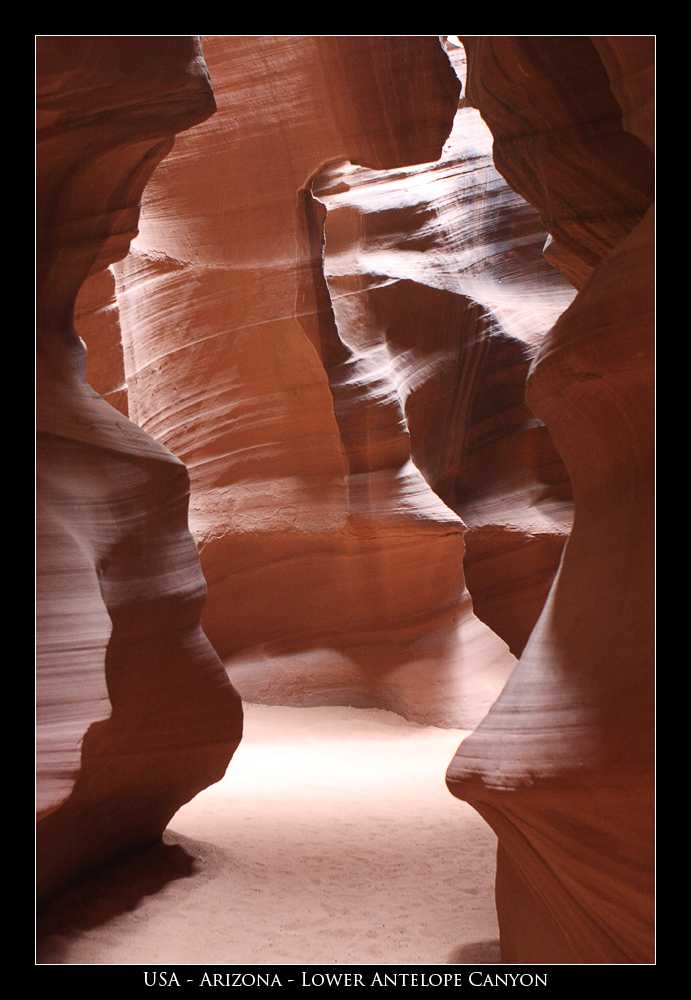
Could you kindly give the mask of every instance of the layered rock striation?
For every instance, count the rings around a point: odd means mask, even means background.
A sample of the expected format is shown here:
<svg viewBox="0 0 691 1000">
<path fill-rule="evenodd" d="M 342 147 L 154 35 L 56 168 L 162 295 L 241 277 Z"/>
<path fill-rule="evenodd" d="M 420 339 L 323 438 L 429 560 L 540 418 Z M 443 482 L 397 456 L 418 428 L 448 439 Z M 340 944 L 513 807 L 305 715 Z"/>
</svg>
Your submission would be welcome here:
<svg viewBox="0 0 691 1000">
<path fill-rule="evenodd" d="M 190 524 L 209 588 L 203 625 L 243 696 L 268 703 L 374 705 L 440 725 L 476 726 L 510 675 L 518 653 L 521 661 L 486 719 L 463 744 L 448 770 L 449 789 L 483 814 L 499 835 L 497 899 L 505 962 L 650 962 L 652 958 L 652 42 L 648 37 L 469 37 L 470 99 L 492 129 L 495 170 L 486 127 L 467 103 L 436 37 L 208 36 L 204 43 L 218 114 L 196 41 L 185 38 L 48 38 L 40 40 L 39 245 L 39 848 L 42 892 L 49 893 L 85 869 L 155 839 L 178 805 L 222 773 L 240 737 L 240 703 L 199 626 L 205 588 L 185 519 L 190 473 Z M 147 186 L 137 239 L 138 201 L 153 168 L 169 153 Z M 460 71 L 462 51 L 452 38 L 445 43 Z"/>
<path fill-rule="evenodd" d="M 116 272 L 127 394 L 133 418 L 185 460 L 192 478 L 191 520 L 210 591 L 203 624 L 246 697 L 302 704 L 333 700 L 388 707 L 428 721 L 474 725 L 497 694 L 514 661 L 473 615 L 461 570 L 463 553 L 476 613 L 519 654 L 544 604 L 570 525 L 569 479 L 544 427 L 524 406 L 525 378 L 537 345 L 574 292 L 540 256 L 545 235 L 536 213 L 509 188 L 491 164 L 490 136 L 474 108 L 461 109 L 448 142 L 459 86 L 436 39 L 210 38 L 204 42 L 220 110 L 213 120 L 181 139 L 147 190 L 140 236 Z M 84 321 L 98 360 L 106 341 Z M 279 100 L 264 65 L 287 81 Z M 357 91 L 342 67 L 359 65 Z M 279 138 L 288 159 L 265 152 Z"/>
<path fill-rule="evenodd" d="M 569 477 L 546 429 L 524 404 L 528 368 L 544 336 L 574 297 L 574 290 L 541 256 L 546 235 L 536 211 L 507 186 L 492 164 L 490 134 L 476 110 L 462 101 L 438 162 L 390 171 L 374 171 L 346 163 L 330 165 L 311 185 L 327 209 L 324 250 L 324 270 L 338 330 L 352 352 L 387 378 L 403 410 L 412 460 L 436 493 L 466 524 L 464 570 L 475 613 L 519 655 L 543 607 L 572 523 Z M 462 84 L 466 81 L 463 49 L 448 41 L 449 51 Z"/>
<path fill-rule="evenodd" d="M 206 590 L 194 543 L 187 528 L 188 476 L 181 461 L 105 401 L 86 381 L 85 348 L 73 328 L 74 305 L 83 282 L 126 254 L 137 227 L 140 195 L 155 166 L 171 149 L 175 133 L 209 117 L 215 102 L 196 37 L 98 37 L 40 36 L 38 44 L 38 391 L 38 749 L 38 895 L 50 895 L 74 878 L 120 854 L 155 842 L 180 804 L 222 776 L 242 733 L 242 706 L 199 623 Z M 100 388 L 122 396 L 122 385 L 112 378 L 114 345 Z M 101 315 L 99 328 L 112 331 L 112 323 Z"/>
<path fill-rule="evenodd" d="M 219 110 L 209 122 L 181 137 L 147 189 L 140 230 L 129 256 L 115 268 L 130 413 L 143 428 L 182 459 L 190 471 L 192 490 L 190 518 L 210 592 L 203 624 L 244 698 L 290 704 L 349 704 L 390 708 L 420 721 L 471 726 L 484 715 L 515 663 L 503 642 L 474 616 L 463 576 L 463 521 L 434 491 L 413 462 L 407 417 L 390 357 L 364 322 L 365 351 L 353 342 L 324 277 L 324 208 L 316 187 L 326 165 L 345 161 L 366 164 L 371 171 L 398 169 L 438 159 L 457 110 L 459 83 L 436 37 L 209 37 L 203 41 Z"/>
<path fill-rule="evenodd" d="M 471 65 L 470 95 L 495 133 L 495 160 L 514 187 L 537 207 L 554 232 L 555 260 L 581 287 L 579 295 L 550 331 L 538 353 L 528 381 L 528 405 L 547 425 L 569 472 L 574 488 L 575 521 L 549 600 L 510 681 L 481 726 L 459 749 L 446 779 L 453 793 L 473 804 L 499 834 L 497 901 L 504 962 L 644 963 L 653 961 L 653 769 L 652 474 L 653 304 L 650 107 L 652 98 L 653 39 L 647 38 L 544 39 L 466 39 Z"/>
</svg>

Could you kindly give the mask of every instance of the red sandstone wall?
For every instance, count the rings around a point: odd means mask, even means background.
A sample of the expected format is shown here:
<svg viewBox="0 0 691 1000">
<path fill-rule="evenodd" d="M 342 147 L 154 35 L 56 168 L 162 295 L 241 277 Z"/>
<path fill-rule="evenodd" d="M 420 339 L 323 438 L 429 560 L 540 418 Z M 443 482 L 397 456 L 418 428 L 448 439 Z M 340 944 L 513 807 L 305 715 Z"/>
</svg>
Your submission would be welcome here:
<svg viewBox="0 0 691 1000">
<path fill-rule="evenodd" d="M 137 225 L 141 192 L 157 163 L 170 150 L 175 133 L 209 117 L 215 106 L 197 38 L 42 36 L 38 38 L 38 547 L 37 629 L 38 633 L 38 890 L 44 897 L 89 869 L 156 840 L 175 811 L 201 789 L 222 776 L 242 733 L 242 707 L 199 623 L 206 590 L 196 551 L 187 527 L 188 476 L 181 462 L 98 395 L 86 380 L 85 349 L 73 329 L 74 302 L 85 279 L 125 255 Z M 117 394 L 121 387 L 107 375 L 104 385 Z"/>
<path fill-rule="evenodd" d="M 447 774 L 450 789 L 476 807 L 500 835 L 497 898 L 504 961 L 613 963 L 652 962 L 653 598 L 652 534 L 653 248 L 652 208 L 648 209 L 651 165 L 649 125 L 653 54 L 653 39 L 472 39 L 466 41 L 472 54 L 470 94 L 494 131 L 497 162 L 516 187 L 538 207 L 568 255 L 554 257 L 569 274 L 577 267 L 580 293 L 550 332 L 538 354 L 528 382 L 528 404 L 546 424 L 569 471 L 574 490 L 575 522 L 550 598 L 511 679 L 482 725 L 461 747 Z M 578 166 L 576 183 L 561 169 L 565 161 Z M 500 109 L 512 105 L 510 118 Z"/>
<path fill-rule="evenodd" d="M 363 59 L 359 85 L 364 94 L 368 59 L 379 60 L 367 104 L 367 147 L 339 70 L 328 54 L 335 40 L 224 37 L 205 40 L 220 112 L 181 141 L 146 192 L 141 237 L 116 272 L 129 400 L 136 420 L 185 459 L 192 472 L 192 520 L 210 593 L 203 624 L 246 697 L 301 703 L 332 700 L 385 705 L 416 718 L 469 725 L 478 722 L 502 685 L 512 661 L 472 615 L 461 572 L 465 527 L 465 562 L 476 613 L 519 654 L 541 610 L 570 527 L 570 490 L 567 475 L 544 427 L 524 406 L 525 378 L 537 345 L 574 293 L 540 255 L 545 236 L 537 214 L 504 183 L 491 164 L 491 137 L 474 109 L 462 107 L 445 148 L 439 120 L 450 125 L 457 85 L 435 38 L 380 41 L 342 40 L 353 63 Z M 350 166 L 343 153 L 382 163 L 376 108 L 391 124 L 404 106 L 402 160 L 442 154 L 439 164 L 378 170 Z M 266 76 L 246 69 L 261 57 L 292 81 L 271 104 Z M 97 364 L 108 343 L 86 314 L 79 327 Z M 290 160 L 262 154 L 275 132 Z M 163 334 L 177 346 L 164 352 L 157 346 Z M 387 75 L 390 90 L 380 93 L 376 75 Z M 407 133 L 419 118 L 414 148 Z M 315 163 L 333 164 L 311 178 Z"/>
<path fill-rule="evenodd" d="M 333 307 L 322 264 L 323 209 L 308 192 L 326 162 L 348 159 L 381 170 L 437 159 L 456 115 L 459 85 L 437 38 L 210 36 L 203 41 L 219 110 L 212 120 L 181 137 L 146 191 L 139 236 L 116 272 L 130 415 L 184 461 L 191 473 L 191 520 L 209 590 L 203 625 L 243 697 L 277 703 L 374 705 L 394 709 L 414 719 L 475 726 L 496 696 L 515 662 L 503 643 L 473 615 L 463 576 L 463 522 L 438 498 L 413 463 L 406 418 L 391 368 L 350 344 Z"/>
<path fill-rule="evenodd" d="M 330 164 L 315 180 L 311 188 L 327 208 L 324 250 L 324 270 L 339 332 L 350 348 L 386 376 L 403 409 L 413 462 L 439 497 L 466 524 L 464 571 L 475 614 L 520 654 L 545 603 L 571 524 L 571 496 L 567 473 L 547 431 L 525 404 L 525 385 L 529 367 L 542 340 L 576 292 L 543 257 L 542 250 L 547 235 L 535 210 L 509 188 L 492 164 L 492 136 L 475 109 L 463 98 L 438 162 L 388 171 L 375 171 L 345 163 Z M 461 46 L 446 42 L 459 79 L 465 82 L 465 56 Z"/>
<path fill-rule="evenodd" d="M 569 476 L 574 484 L 575 524 L 547 604 L 504 693 L 449 768 L 449 788 L 480 811 L 500 835 L 497 892 L 504 961 L 641 962 L 651 961 L 652 253 L 652 52 L 649 38 L 468 38 L 471 96 L 493 131 L 495 165 L 542 221 L 490 169 L 485 148 L 442 147 L 458 92 L 432 39 L 213 38 L 204 41 L 220 113 L 182 138 L 147 189 L 140 236 L 117 270 L 117 323 L 111 288 L 82 292 L 78 312 L 99 391 L 129 416 L 190 465 L 193 527 L 211 590 L 204 622 L 244 694 L 269 701 L 375 704 L 440 723 L 478 721 L 514 663 L 496 636 L 473 616 L 461 569 L 465 520 L 468 580 L 487 621 L 520 652 L 540 608 L 568 528 Z M 48 52 L 43 143 L 41 397 L 45 399 L 46 454 L 40 601 L 46 803 L 50 886 L 117 850 L 154 837 L 172 804 L 224 766 L 237 736 L 238 708 L 197 628 L 201 589 L 184 527 L 185 472 L 167 452 L 96 400 L 83 378 L 81 349 L 65 324 L 84 276 L 123 255 L 139 190 L 181 121 L 161 123 L 156 93 L 143 102 L 157 126 L 122 120 L 95 157 L 74 142 L 91 120 L 61 119 L 62 57 Z M 162 685 L 171 662 L 197 686 L 196 719 L 176 703 L 143 755 L 164 791 L 157 802 L 131 749 L 147 701 L 130 682 L 136 661 L 123 652 L 132 634 L 146 646 L 160 607 L 160 630 L 184 656 L 166 649 L 151 686 Z M 210 693 L 222 694 L 210 726 L 217 746 L 180 751 L 208 711 Z M 564 286 L 539 258 L 543 231 L 551 235 L 545 255 L 581 292 L 565 312 Z M 466 113 L 457 137 L 477 143 L 475 118 Z M 123 171 L 131 180 L 121 209 L 111 193 Z M 461 231 L 470 205 L 475 244 Z M 103 811 L 99 828 L 88 824 L 95 800 Z M 136 532 L 122 534 L 133 510 Z M 66 822 L 80 833 L 68 846 Z"/>
</svg>

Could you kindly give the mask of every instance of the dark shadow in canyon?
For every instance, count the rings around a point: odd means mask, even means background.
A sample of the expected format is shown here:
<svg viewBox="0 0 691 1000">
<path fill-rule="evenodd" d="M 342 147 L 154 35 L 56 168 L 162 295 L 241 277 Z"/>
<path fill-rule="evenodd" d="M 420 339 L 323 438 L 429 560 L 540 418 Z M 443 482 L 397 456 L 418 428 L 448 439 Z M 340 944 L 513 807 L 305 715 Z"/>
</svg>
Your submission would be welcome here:
<svg viewBox="0 0 691 1000">
<path fill-rule="evenodd" d="M 166 830 L 163 840 L 144 851 L 125 857 L 118 862 L 93 873 L 41 906 L 37 916 L 36 964 L 63 964 L 70 940 L 77 938 L 85 931 L 101 926 L 122 915 L 136 910 L 146 897 L 161 893 L 170 883 L 182 879 L 212 877 L 214 868 L 213 859 L 219 849 Z"/>
</svg>

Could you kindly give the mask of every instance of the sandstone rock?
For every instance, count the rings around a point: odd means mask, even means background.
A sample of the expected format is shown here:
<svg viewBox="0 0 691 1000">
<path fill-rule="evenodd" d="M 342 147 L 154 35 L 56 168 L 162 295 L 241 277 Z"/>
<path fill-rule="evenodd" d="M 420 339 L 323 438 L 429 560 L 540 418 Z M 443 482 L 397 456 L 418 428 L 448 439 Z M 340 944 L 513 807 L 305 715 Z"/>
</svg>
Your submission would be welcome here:
<svg viewBox="0 0 691 1000">
<path fill-rule="evenodd" d="M 653 198 L 652 153 L 622 124 L 622 112 L 596 44 L 586 36 L 463 36 L 470 67 L 469 100 L 480 110 L 494 137 L 494 161 L 511 186 L 540 211 L 551 239 L 545 255 L 580 289 L 599 261 L 641 220 Z M 649 49 L 646 38 L 632 39 L 636 51 Z M 504 74 L 502 100 L 497 100 L 496 79 Z"/>
<path fill-rule="evenodd" d="M 181 462 L 105 401 L 86 381 L 84 347 L 72 327 L 75 300 L 85 279 L 125 254 L 136 230 L 141 192 L 157 162 L 170 150 L 175 133 L 208 117 L 215 107 L 198 41 L 192 37 L 42 36 L 38 38 L 38 599 L 38 894 L 49 895 L 75 877 L 121 853 L 155 842 L 175 810 L 199 790 L 221 777 L 241 736 L 241 705 L 199 624 L 205 589 L 195 548 L 186 524 L 188 477 Z M 121 388 L 106 375 L 104 389 L 117 393 Z"/>
<path fill-rule="evenodd" d="M 111 268 L 107 268 L 90 277 L 82 286 L 75 304 L 74 327 L 88 348 L 86 359 L 86 373 L 88 384 L 112 406 L 125 416 L 129 416 L 128 409 L 127 390 L 118 304 L 115 293 L 115 280 Z"/>
<path fill-rule="evenodd" d="M 504 644 L 473 615 L 463 578 L 463 522 L 437 497 L 411 460 L 411 444 L 394 368 L 378 344 L 361 352 L 341 330 L 322 268 L 324 210 L 313 193 L 313 181 L 329 162 L 349 160 L 381 171 L 438 159 L 456 112 L 459 84 L 436 37 L 209 36 L 203 42 L 219 110 L 211 120 L 181 137 L 146 190 L 140 229 L 129 256 L 115 267 L 130 411 L 134 420 L 187 464 L 192 488 L 190 519 L 210 592 L 203 625 L 244 698 L 290 704 L 348 704 L 389 708 L 421 721 L 470 726 L 482 718 L 515 663 Z"/>
<path fill-rule="evenodd" d="M 577 517 L 555 583 L 514 675 L 481 727 L 462 745 L 448 772 L 449 789 L 475 806 L 499 834 L 497 898 L 505 962 L 651 962 L 652 798 L 651 566 L 652 446 L 652 60 L 650 38 L 489 36 L 465 39 L 471 63 L 470 96 L 492 128 L 496 164 L 514 195 L 490 165 L 487 132 L 465 104 L 446 146 L 459 88 L 434 37 L 211 36 L 204 40 L 219 113 L 180 138 L 146 190 L 140 234 L 126 258 L 143 186 L 178 131 L 206 118 L 212 109 L 203 65 L 189 38 L 130 37 L 40 39 L 39 258 L 40 382 L 39 651 L 40 871 L 44 893 L 117 853 L 155 840 L 176 806 L 221 774 L 239 738 L 240 707 L 198 625 L 204 589 L 185 521 L 188 464 L 192 489 L 191 523 L 210 590 L 203 622 L 244 696 L 269 703 L 379 705 L 428 723 L 475 726 L 515 663 L 499 638 L 474 616 L 463 576 L 464 531 L 468 579 L 477 611 L 519 653 L 538 614 L 568 531 L 571 476 Z M 73 304 L 89 272 L 77 309 L 93 382 L 120 414 L 86 384 L 83 348 L 72 331 Z M 580 292 L 561 316 L 572 295 L 539 254 L 547 233 L 545 255 Z"/>
<path fill-rule="evenodd" d="M 478 730 L 461 746 L 447 774 L 451 792 L 473 804 L 499 834 L 497 898 L 504 962 L 644 963 L 653 961 L 652 730 L 652 457 L 653 237 L 651 208 L 636 226 L 635 216 L 648 208 L 645 198 L 625 219 L 624 232 L 610 216 L 612 203 L 626 204 L 633 190 L 647 190 L 650 153 L 639 139 L 622 141 L 621 118 L 610 113 L 614 94 L 603 99 L 599 116 L 597 96 L 610 82 L 588 39 L 471 39 L 478 84 L 470 90 L 492 126 L 501 169 L 552 223 L 572 256 L 594 267 L 573 304 L 559 319 L 538 352 L 528 383 L 528 405 L 546 424 L 572 478 L 575 506 L 574 526 L 549 600 L 509 683 Z M 628 122 L 646 123 L 652 94 L 637 84 L 652 79 L 652 39 L 645 39 L 646 59 L 640 59 L 641 39 L 635 43 L 636 60 L 608 58 L 631 47 L 616 37 L 597 47 L 608 54 L 607 67 Z M 511 116 L 494 114 L 501 107 L 541 109 L 528 138 L 519 142 Z M 628 76 L 616 68 L 633 63 L 641 70 Z M 572 208 L 565 227 L 561 208 L 570 198 Z M 584 106 L 597 122 L 582 128 Z M 610 159 L 612 145 L 628 158 Z M 609 163 L 606 184 L 602 157 Z"/>
<path fill-rule="evenodd" d="M 546 236 L 537 213 L 509 188 L 491 162 L 491 135 L 476 110 L 462 103 L 438 163 L 378 172 L 346 163 L 329 165 L 313 182 L 312 189 L 327 208 L 323 265 L 339 334 L 363 367 L 367 359 L 402 405 L 412 460 L 435 492 L 466 523 L 464 571 L 475 611 L 519 656 L 545 603 L 572 522 L 569 478 L 546 430 L 525 405 L 525 384 L 529 367 L 541 341 L 576 293 L 541 256 Z M 465 82 L 465 62 L 461 46 L 449 47 L 460 79 Z"/>
</svg>

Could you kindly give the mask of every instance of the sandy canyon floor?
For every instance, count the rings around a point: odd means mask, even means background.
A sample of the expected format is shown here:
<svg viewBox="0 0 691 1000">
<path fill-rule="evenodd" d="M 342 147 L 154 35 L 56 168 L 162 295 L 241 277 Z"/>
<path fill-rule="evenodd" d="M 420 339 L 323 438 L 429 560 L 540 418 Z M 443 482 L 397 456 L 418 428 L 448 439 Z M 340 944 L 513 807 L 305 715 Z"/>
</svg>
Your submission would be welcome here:
<svg viewBox="0 0 691 1000">
<path fill-rule="evenodd" d="M 288 964 L 432 964 L 500 962 L 493 890 L 496 842 L 493 832 L 469 806 L 451 797 L 444 783 L 445 770 L 465 732 L 417 725 L 387 711 L 329 707 L 303 709 L 246 705 L 245 736 L 222 781 L 204 791 L 175 815 L 163 844 L 93 878 L 54 900 L 40 919 L 37 961 L 41 964 L 169 965 L 175 964 L 271 965 Z"/>
</svg>

